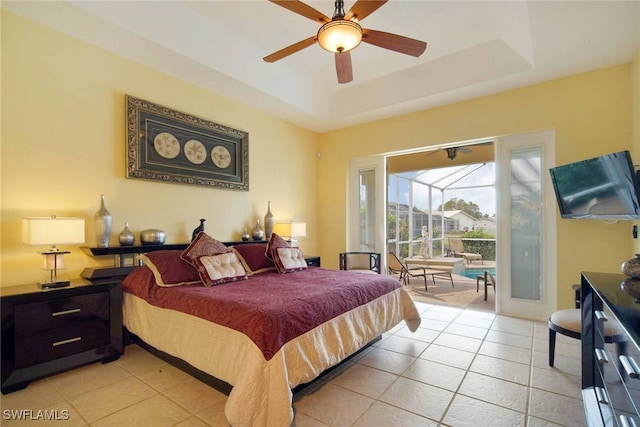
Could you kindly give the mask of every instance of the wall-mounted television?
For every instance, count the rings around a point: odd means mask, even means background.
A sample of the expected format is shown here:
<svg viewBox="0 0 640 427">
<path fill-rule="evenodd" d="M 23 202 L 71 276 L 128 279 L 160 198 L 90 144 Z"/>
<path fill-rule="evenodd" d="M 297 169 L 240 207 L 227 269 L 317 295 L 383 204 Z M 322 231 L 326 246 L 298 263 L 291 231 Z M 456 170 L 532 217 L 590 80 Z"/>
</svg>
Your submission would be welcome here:
<svg viewBox="0 0 640 427">
<path fill-rule="evenodd" d="M 565 165 L 555 167 L 550 169 L 551 178 L 558 202 L 561 218 L 586 218 L 612 220 L 627 219 L 640 219 L 640 204 L 639 199 L 640 189 L 637 176 L 629 151 L 622 151 Z"/>
</svg>

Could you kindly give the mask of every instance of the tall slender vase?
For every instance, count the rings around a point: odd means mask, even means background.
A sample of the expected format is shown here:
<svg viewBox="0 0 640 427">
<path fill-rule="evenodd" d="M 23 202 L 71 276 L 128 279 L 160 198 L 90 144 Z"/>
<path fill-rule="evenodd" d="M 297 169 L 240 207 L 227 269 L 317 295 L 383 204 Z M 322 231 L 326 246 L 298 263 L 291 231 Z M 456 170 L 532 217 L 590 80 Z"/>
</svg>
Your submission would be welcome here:
<svg viewBox="0 0 640 427">
<path fill-rule="evenodd" d="M 269 200 L 268 203 L 268 210 L 264 218 L 264 224 L 265 240 L 269 241 L 271 237 L 272 234 L 275 221 L 274 216 L 271 211 L 271 204 Z"/>
<path fill-rule="evenodd" d="M 101 196 L 101 205 L 99 210 L 95 213 L 94 218 L 95 227 L 97 244 L 98 247 L 108 247 L 111 231 L 112 222 L 112 218 L 105 206 L 105 197 L 103 193 Z"/>
</svg>

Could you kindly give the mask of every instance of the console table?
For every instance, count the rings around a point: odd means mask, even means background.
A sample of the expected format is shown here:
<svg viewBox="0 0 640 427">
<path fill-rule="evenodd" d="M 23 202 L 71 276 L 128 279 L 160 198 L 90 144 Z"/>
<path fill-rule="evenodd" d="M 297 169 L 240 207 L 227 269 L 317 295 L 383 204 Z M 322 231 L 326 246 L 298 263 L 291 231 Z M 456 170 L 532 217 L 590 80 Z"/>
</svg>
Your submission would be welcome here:
<svg viewBox="0 0 640 427">
<path fill-rule="evenodd" d="M 582 393 L 586 418 L 588 426 L 626 427 L 640 426 L 640 349 L 640 303 L 621 288 L 621 283 L 629 277 L 621 274 L 583 272 L 581 276 L 582 307 Z M 606 344 L 604 338 L 604 322 L 617 322 L 621 327 L 621 332 L 615 336 L 614 343 Z M 625 349 L 618 353 L 619 348 Z"/>
<path fill-rule="evenodd" d="M 110 278 L 124 278 L 137 266 L 142 265 L 137 259 L 138 255 L 149 252 L 161 250 L 185 250 L 189 245 L 189 243 L 180 243 L 176 244 L 149 245 L 127 246 L 97 247 L 81 247 L 84 253 L 90 256 L 113 256 L 113 267 L 90 267 L 86 268 L 82 271 L 80 276 L 84 279 L 92 281 Z M 319 256 L 304 256 L 308 266 L 321 267 L 321 260 Z M 261 241 L 249 240 L 247 241 L 237 241 L 221 242 L 227 246 L 231 246 L 254 243 L 268 243 L 263 240 Z M 132 258 L 128 264 L 127 258 Z"/>
</svg>

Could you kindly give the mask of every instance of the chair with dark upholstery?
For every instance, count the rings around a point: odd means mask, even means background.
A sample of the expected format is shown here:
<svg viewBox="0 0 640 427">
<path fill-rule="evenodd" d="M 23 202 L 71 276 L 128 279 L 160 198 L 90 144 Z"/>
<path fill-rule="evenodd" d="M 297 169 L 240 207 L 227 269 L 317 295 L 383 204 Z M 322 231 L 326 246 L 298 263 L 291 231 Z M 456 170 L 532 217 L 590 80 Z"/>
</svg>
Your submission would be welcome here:
<svg viewBox="0 0 640 427">
<path fill-rule="evenodd" d="M 344 252 L 339 254 L 339 262 L 340 270 L 347 270 L 360 272 L 381 274 L 381 254 L 373 252 Z"/>
</svg>

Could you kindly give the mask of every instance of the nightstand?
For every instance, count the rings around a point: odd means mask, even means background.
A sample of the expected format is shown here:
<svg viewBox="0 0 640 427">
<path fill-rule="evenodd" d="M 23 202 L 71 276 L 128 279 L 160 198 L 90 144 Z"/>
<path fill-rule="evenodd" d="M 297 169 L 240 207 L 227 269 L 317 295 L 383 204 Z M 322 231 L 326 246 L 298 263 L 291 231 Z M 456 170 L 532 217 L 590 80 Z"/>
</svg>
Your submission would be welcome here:
<svg viewBox="0 0 640 427">
<path fill-rule="evenodd" d="M 321 267 L 321 257 L 319 256 L 305 256 L 305 260 L 308 266 Z"/>
<path fill-rule="evenodd" d="M 122 324 L 122 292 L 121 281 L 112 279 L 91 282 L 82 280 L 72 281 L 69 287 L 43 290 L 37 284 L 0 287 L 1 318 L 1 390 L 4 394 L 24 388 L 34 379 L 96 361 L 109 362 L 117 359 L 123 353 Z"/>
</svg>

